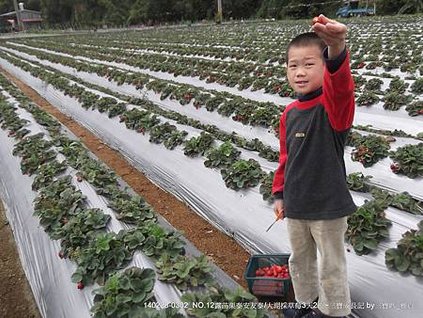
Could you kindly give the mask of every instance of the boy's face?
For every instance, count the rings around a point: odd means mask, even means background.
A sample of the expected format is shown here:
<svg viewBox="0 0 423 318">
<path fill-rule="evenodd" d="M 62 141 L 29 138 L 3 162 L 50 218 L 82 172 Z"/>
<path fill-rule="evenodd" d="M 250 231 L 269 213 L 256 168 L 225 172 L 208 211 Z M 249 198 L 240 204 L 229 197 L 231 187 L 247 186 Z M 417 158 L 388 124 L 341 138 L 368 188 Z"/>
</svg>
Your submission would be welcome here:
<svg viewBox="0 0 423 318">
<path fill-rule="evenodd" d="M 316 45 L 312 45 L 310 46 L 294 46 L 289 49 L 287 65 L 287 75 L 289 83 L 296 93 L 302 95 L 313 92 L 315 90 L 321 87 L 323 83 L 324 65 L 321 49 Z"/>
</svg>

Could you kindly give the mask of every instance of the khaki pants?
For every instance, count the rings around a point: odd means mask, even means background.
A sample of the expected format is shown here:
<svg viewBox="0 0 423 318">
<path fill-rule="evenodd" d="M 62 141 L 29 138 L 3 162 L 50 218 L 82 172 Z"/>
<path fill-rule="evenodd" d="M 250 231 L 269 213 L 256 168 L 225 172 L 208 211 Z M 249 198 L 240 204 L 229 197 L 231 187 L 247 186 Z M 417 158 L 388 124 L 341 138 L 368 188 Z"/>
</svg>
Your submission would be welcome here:
<svg viewBox="0 0 423 318">
<path fill-rule="evenodd" d="M 345 316 L 351 313 L 350 306 L 351 302 L 347 276 L 346 260 L 344 242 L 344 235 L 347 229 L 347 217 L 343 217 L 338 219 L 328 220 L 303 220 L 287 218 L 287 225 L 292 251 L 289 261 L 290 273 L 296 298 L 299 303 L 309 304 L 319 296 L 318 308 L 323 314 L 331 316 Z M 319 267 L 317 264 L 317 249 L 320 255 L 319 262 Z"/>
</svg>

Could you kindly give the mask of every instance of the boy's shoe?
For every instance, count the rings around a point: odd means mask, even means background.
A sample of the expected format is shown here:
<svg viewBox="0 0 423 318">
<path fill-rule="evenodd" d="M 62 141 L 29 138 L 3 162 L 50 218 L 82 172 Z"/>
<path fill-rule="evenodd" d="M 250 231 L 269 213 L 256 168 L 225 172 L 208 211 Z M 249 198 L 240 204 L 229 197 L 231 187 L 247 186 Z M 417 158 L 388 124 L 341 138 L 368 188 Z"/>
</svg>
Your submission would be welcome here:
<svg viewBox="0 0 423 318">
<path fill-rule="evenodd" d="M 306 315 L 310 313 L 312 310 L 313 309 L 309 306 L 308 306 L 304 308 L 291 308 L 283 309 L 282 312 L 284 316 L 284 318 L 301 318 Z M 310 304 L 317 303 L 318 301 L 318 296 L 317 298 Z"/>
<path fill-rule="evenodd" d="M 308 314 L 313 310 L 309 307 L 307 308 L 301 308 L 297 309 L 291 308 L 283 309 L 282 312 L 284 316 L 284 318 L 299 318 L 306 317 L 304 316 Z"/>
</svg>

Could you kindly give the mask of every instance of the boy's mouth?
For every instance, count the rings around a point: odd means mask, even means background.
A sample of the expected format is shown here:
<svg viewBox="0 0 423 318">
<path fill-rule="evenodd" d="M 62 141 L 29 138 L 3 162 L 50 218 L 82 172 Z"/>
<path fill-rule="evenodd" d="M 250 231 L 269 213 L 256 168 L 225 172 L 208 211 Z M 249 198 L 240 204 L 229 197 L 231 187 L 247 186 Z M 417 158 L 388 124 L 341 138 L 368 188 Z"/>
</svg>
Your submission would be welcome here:
<svg viewBox="0 0 423 318">
<path fill-rule="evenodd" d="M 297 86 L 301 88 L 302 87 L 306 86 L 308 82 L 309 81 L 299 81 L 295 82 Z"/>
</svg>

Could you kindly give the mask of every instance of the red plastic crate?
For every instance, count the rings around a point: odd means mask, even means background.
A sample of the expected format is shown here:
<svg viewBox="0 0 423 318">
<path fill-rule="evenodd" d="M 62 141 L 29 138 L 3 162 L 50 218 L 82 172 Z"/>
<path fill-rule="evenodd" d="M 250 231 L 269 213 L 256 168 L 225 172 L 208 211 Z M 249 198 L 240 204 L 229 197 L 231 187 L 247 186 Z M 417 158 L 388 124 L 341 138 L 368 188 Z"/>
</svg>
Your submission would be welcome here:
<svg viewBox="0 0 423 318">
<path fill-rule="evenodd" d="M 257 296 L 275 296 L 286 297 L 291 285 L 291 278 L 261 277 L 257 277 L 255 273 L 258 268 L 268 267 L 274 265 L 288 265 L 288 261 L 290 254 L 257 254 L 251 256 L 248 262 L 244 275 L 247 282 L 250 293 Z"/>
</svg>

